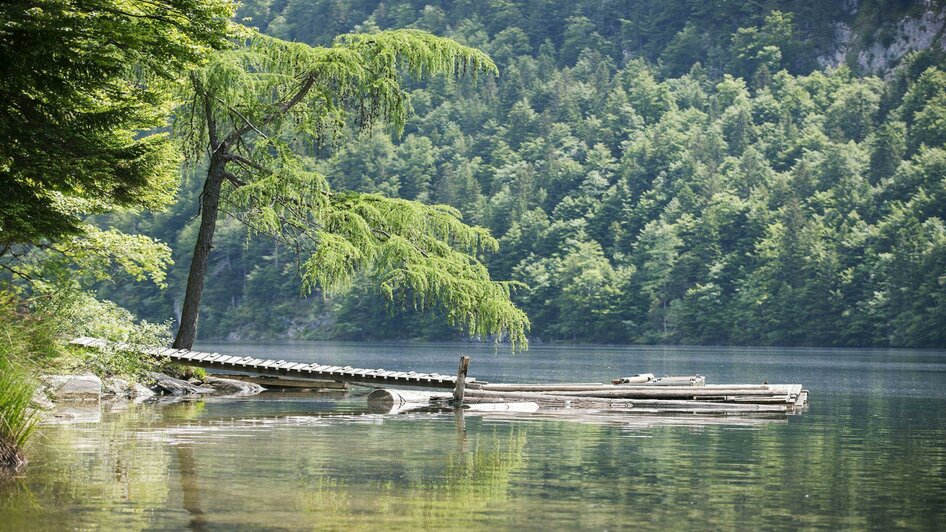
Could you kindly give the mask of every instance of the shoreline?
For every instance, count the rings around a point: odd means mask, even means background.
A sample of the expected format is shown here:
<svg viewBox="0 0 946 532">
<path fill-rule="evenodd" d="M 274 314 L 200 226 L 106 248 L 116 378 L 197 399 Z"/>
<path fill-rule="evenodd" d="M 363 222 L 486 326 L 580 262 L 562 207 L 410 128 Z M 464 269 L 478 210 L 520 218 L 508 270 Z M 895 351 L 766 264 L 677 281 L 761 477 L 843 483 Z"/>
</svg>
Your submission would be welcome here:
<svg viewBox="0 0 946 532">
<path fill-rule="evenodd" d="M 199 379 L 182 380 L 163 373 L 150 372 L 146 375 L 152 384 L 148 385 L 116 377 L 100 378 L 92 373 L 40 375 L 37 379 L 39 384 L 33 396 L 32 406 L 41 416 L 40 424 L 51 424 L 96 422 L 100 419 L 102 405 L 123 405 L 129 403 L 137 404 L 165 399 L 181 399 L 205 396 L 222 397 L 237 397 L 255 395 L 265 391 L 264 387 L 254 383 L 210 376 Z"/>
</svg>

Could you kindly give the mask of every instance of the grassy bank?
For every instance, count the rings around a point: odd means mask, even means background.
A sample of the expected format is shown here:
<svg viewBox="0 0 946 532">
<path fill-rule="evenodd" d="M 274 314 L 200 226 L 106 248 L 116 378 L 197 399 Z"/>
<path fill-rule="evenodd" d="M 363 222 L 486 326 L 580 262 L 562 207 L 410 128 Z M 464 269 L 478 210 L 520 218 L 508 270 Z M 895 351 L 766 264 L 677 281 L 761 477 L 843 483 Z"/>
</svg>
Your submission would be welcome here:
<svg viewBox="0 0 946 532">
<path fill-rule="evenodd" d="M 137 321 L 131 313 L 107 301 L 96 300 L 90 293 L 75 291 L 25 299 L 12 291 L 0 289 L 0 468 L 16 468 L 25 463 L 25 450 L 31 435 L 35 432 L 40 415 L 31 404 L 40 374 L 92 372 L 103 378 L 112 376 L 141 381 L 147 371 L 157 370 L 166 371 L 174 369 L 161 367 L 152 358 L 144 358 L 133 352 L 117 350 L 84 350 L 71 347 L 66 343 L 74 336 L 88 335 L 133 345 L 163 345 L 169 341 L 169 326 Z"/>
<path fill-rule="evenodd" d="M 43 362 L 57 357 L 58 352 L 51 320 L 28 312 L 10 292 L 0 292 L 0 468 L 16 468 L 25 463 L 24 449 L 39 420 L 38 412 L 31 408 L 31 401 L 37 386 L 35 375 L 36 370 Z"/>
<path fill-rule="evenodd" d="M 29 371 L 15 366 L 8 361 L 0 360 L 0 468 L 18 468 L 27 462 L 24 452 L 27 442 L 36 429 L 40 414 L 31 407 L 31 401 L 36 388 L 35 380 Z"/>
</svg>

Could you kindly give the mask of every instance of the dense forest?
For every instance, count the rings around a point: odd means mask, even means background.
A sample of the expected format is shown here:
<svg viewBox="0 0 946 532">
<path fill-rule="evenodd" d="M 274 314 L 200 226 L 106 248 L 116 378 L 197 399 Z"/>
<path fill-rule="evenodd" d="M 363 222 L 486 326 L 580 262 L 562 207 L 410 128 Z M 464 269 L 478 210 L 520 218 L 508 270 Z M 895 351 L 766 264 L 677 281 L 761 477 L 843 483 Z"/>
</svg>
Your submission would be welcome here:
<svg viewBox="0 0 946 532">
<path fill-rule="evenodd" d="M 942 32 L 942 10 L 935 4 L 904 2 L 718 2 L 709 7 L 686 1 L 393 1 L 249 0 L 239 10 L 244 22 L 278 38 L 327 45 L 337 34 L 413 26 L 489 52 L 500 74 L 476 83 L 430 80 L 411 87 L 413 113 L 401 135 L 386 129 L 350 130 L 344 140 L 306 146 L 310 164 L 329 177 L 333 187 L 452 205 L 472 224 L 487 227 L 500 242 L 500 251 L 482 256 L 493 278 L 522 282 L 513 299 L 530 316 L 532 339 L 547 341 L 795 345 L 944 346 L 946 342 L 946 83 L 938 32 L 925 50 L 908 54 L 894 64 L 879 63 L 870 51 L 900 39 L 901 21 L 933 14 Z M 201 338 L 453 339 L 464 335 L 442 319 L 388 302 L 367 279 L 358 280 L 346 293 L 331 296 L 300 291 L 300 259 L 286 246 L 251 233 L 235 218 L 221 220 L 207 281 L 199 333 Z M 156 237 L 173 248 L 175 262 L 164 290 L 148 283 L 101 283 L 98 294 L 158 323 L 179 313 L 196 227 L 197 172 L 185 177 L 178 202 L 165 213 L 109 215 L 96 223 Z M 839 52 L 838 27 L 847 28 L 846 49 Z"/>
</svg>

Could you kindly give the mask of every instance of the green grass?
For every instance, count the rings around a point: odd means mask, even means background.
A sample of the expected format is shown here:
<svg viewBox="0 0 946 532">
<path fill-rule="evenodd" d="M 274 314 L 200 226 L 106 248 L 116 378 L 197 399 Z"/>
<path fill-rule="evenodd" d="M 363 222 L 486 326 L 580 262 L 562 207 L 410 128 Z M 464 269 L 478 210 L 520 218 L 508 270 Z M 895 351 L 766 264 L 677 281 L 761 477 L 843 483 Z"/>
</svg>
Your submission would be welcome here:
<svg viewBox="0 0 946 532">
<path fill-rule="evenodd" d="M 94 336 L 111 341 L 150 346 L 167 345 L 170 334 L 167 324 L 152 324 L 138 321 L 127 311 L 110 302 L 97 300 L 90 293 L 76 292 L 56 297 L 38 297 L 23 299 L 19 294 L 0 286 L 0 470 L 25 464 L 24 450 L 40 419 L 40 414 L 30 405 L 38 384 L 36 375 L 43 373 L 78 373 L 91 371 L 101 377 L 114 376 L 139 380 L 149 371 L 172 369 L 161 366 L 158 361 L 137 352 L 114 349 L 92 350 L 68 346 L 66 341 L 76 336 Z"/>
<path fill-rule="evenodd" d="M 0 467 L 18 467 L 25 463 L 24 450 L 28 440 L 35 431 L 39 420 L 39 413 L 31 407 L 31 401 L 37 385 L 30 372 L 21 367 L 17 367 L 7 360 L 0 360 Z"/>
<path fill-rule="evenodd" d="M 30 404 L 37 385 L 32 369 L 47 362 L 58 354 L 54 333 L 49 321 L 41 316 L 30 314 L 19 305 L 16 296 L 3 290 L 0 294 L 0 468 L 17 467 L 25 463 L 24 450 L 27 442 L 36 429 L 39 418 L 38 412 L 31 408 Z"/>
</svg>

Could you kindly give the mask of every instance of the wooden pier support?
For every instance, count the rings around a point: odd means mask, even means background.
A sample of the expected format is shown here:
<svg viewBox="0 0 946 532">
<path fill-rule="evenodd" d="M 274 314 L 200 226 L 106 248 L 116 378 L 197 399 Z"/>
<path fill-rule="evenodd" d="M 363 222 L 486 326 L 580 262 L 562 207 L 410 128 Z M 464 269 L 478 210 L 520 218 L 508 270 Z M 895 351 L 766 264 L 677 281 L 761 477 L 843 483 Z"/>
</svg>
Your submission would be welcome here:
<svg viewBox="0 0 946 532">
<path fill-rule="evenodd" d="M 460 357 L 457 375 L 456 385 L 454 389 L 452 402 L 455 406 L 460 406 L 463 402 L 465 389 L 466 377 L 470 361 L 470 357 L 465 355 Z"/>
</svg>

